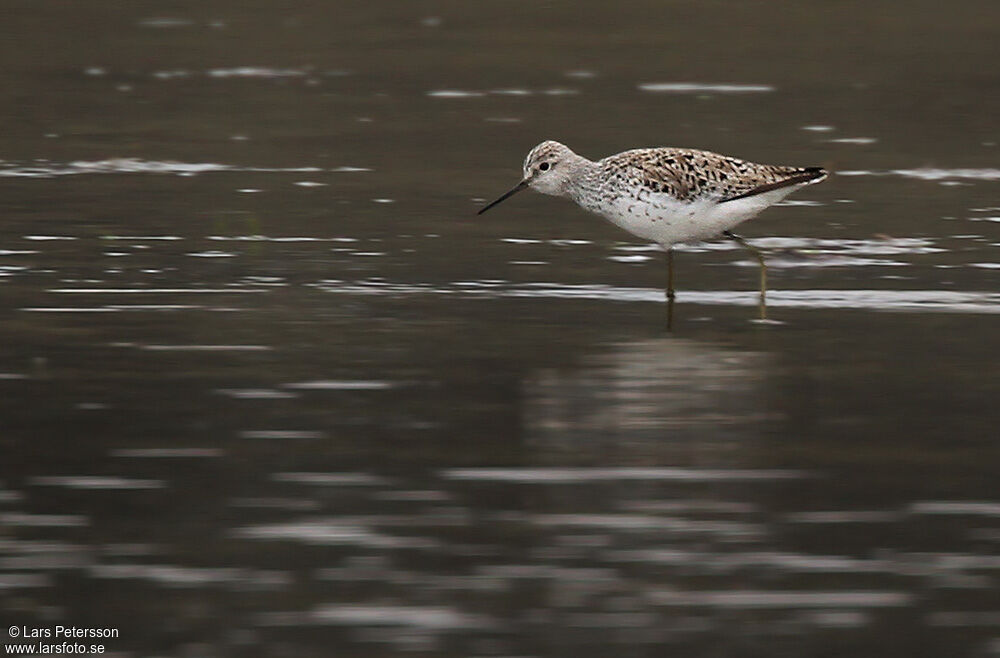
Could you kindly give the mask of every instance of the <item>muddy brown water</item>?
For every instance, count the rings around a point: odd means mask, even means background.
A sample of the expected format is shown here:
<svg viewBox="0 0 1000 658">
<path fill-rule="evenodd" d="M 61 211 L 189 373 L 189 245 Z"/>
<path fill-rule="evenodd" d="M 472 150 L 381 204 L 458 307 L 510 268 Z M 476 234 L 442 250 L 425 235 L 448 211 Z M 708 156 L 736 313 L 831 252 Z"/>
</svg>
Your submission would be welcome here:
<svg viewBox="0 0 1000 658">
<path fill-rule="evenodd" d="M 910 3 L 485 3 L 53 2 L 8 2 L 0 29 L 0 192 L 0 620 L 20 628 L 117 628 L 106 650 L 116 656 L 969 656 L 1000 656 L 1000 494 L 997 483 L 1000 144 L 995 4 Z M 516 182 L 525 152 L 546 137 L 559 139 L 590 158 L 649 144 L 701 147 L 765 162 L 827 166 L 836 174 L 748 224 L 742 233 L 770 252 L 772 326 L 754 325 L 754 261 L 721 242 L 681 250 L 674 332 L 664 332 L 663 255 L 563 201 L 523 194 L 479 218 L 474 210 Z"/>
</svg>

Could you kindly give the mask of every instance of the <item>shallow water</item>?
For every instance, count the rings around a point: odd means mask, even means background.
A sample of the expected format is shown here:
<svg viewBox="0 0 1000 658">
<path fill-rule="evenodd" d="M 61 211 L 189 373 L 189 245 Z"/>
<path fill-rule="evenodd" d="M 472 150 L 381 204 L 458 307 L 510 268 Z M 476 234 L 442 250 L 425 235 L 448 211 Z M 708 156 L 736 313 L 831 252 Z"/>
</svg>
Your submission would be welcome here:
<svg viewBox="0 0 1000 658">
<path fill-rule="evenodd" d="M 3 28 L 0 263 L 0 619 L 10 625 L 118 628 L 106 649 L 116 656 L 740 656 L 1000 656 L 1000 495 L 996 486 L 1000 251 L 999 95 L 994 74 L 996 7 L 986 3 L 933 4 L 653 3 L 394 4 L 210 3 L 21 3 L 6 12 Z M 521 194 L 480 218 L 474 211 L 516 181 L 525 152 L 544 138 L 560 139 L 590 158 L 658 143 L 702 147 L 765 162 L 827 166 L 837 174 L 768 211 L 741 231 L 770 254 L 770 325 L 754 324 L 756 262 L 727 242 L 680 248 L 674 332 L 665 332 L 663 254 L 560 200 Z"/>
</svg>

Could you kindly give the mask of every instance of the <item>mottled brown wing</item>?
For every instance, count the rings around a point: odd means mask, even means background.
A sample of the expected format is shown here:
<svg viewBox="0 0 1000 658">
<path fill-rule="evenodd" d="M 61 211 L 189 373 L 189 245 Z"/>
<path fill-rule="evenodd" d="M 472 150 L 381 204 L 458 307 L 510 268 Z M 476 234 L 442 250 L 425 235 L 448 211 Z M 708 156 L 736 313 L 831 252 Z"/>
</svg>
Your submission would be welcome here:
<svg viewBox="0 0 1000 658">
<path fill-rule="evenodd" d="M 688 199 L 692 191 L 680 174 L 680 170 L 675 166 L 678 161 L 669 154 L 673 149 L 639 149 L 620 153 L 601 160 L 602 170 L 602 178 L 616 186 L 648 190 L 652 192 L 668 194 L 678 199 Z"/>
<path fill-rule="evenodd" d="M 773 190 L 806 183 L 824 178 L 828 173 L 820 167 L 808 167 L 804 168 L 792 167 L 770 167 L 779 170 L 774 176 L 777 180 L 752 186 L 742 192 L 734 190 L 732 194 L 723 198 L 722 202 L 730 201 L 750 197 Z"/>
<path fill-rule="evenodd" d="M 667 193 L 682 201 L 707 198 L 723 202 L 749 197 L 775 189 L 816 180 L 826 175 L 824 169 L 762 165 L 706 151 L 677 148 L 655 148 L 627 151 L 604 160 L 619 170 L 628 172 L 629 184 L 644 187 L 654 192 Z"/>
</svg>

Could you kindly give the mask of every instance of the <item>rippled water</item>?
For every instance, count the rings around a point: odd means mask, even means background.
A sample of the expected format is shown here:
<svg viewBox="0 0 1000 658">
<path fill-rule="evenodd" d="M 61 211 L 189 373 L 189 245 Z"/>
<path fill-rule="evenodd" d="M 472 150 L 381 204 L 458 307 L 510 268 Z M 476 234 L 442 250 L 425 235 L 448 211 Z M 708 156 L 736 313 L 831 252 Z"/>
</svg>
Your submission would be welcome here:
<svg viewBox="0 0 1000 658">
<path fill-rule="evenodd" d="M 5 13 L 0 151 L 0 617 L 9 627 L 118 627 L 106 650 L 116 656 L 780 656 L 1000 656 L 1000 495 L 996 485 L 1000 234 L 994 6 L 980 3 L 891 5 L 522 3 L 509 5 L 237 4 L 221 1 L 197 4 L 23 4 Z M 756 262 L 727 242 L 679 247 L 673 332 L 665 332 L 663 254 L 562 201 L 522 194 L 481 218 L 474 211 L 516 180 L 525 152 L 542 138 L 560 139 L 590 158 L 648 144 L 702 147 L 765 162 L 827 166 L 836 174 L 765 213 L 741 232 L 769 253 L 771 325 L 754 324 Z"/>
</svg>

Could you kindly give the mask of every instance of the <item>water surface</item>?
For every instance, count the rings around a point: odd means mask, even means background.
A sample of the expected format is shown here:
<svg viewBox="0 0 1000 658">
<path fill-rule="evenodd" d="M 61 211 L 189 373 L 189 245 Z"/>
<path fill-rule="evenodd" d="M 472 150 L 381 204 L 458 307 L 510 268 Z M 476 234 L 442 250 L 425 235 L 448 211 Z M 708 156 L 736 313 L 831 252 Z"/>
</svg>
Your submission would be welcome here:
<svg viewBox="0 0 1000 658">
<path fill-rule="evenodd" d="M 996 486 L 1000 214 L 994 5 L 875 4 L 581 3 L 248 4 L 219 1 L 197 3 L 14 3 L 3 24 L 0 262 L 0 615 L 9 625 L 119 627 L 107 649 L 120 656 L 752 656 L 1000 656 L 1000 496 Z M 726 242 L 680 249 L 674 332 L 665 332 L 663 254 L 560 200 L 522 194 L 482 218 L 475 210 L 516 181 L 525 152 L 545 138 L 559 139 L 590 158 L 651 144 L 701 147 L 764 162 L 828 166 L 836 175 L 771 209 L 741 232 L 769 252 L 772 325 L 755 325 L 755 261 Z"/>
</svg>

